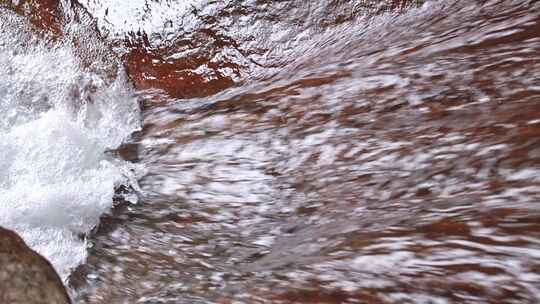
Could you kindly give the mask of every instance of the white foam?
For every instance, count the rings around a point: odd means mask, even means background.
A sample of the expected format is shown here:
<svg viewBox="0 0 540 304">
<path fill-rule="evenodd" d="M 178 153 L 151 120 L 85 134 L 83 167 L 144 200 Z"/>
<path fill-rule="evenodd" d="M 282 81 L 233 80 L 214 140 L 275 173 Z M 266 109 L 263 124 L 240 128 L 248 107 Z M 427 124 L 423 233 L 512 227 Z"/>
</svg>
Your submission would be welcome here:
<svg viewBox="0 0 540 304">
<path fill-rule="evenodd" d="M 124 35 L 124 33 L 142 31 L 149 35 L 157 33 L 177 31 L 186 25 L 182 23 L 182 17 L 187 13 L 206 1 L 196 0 L 187 0 L 175 2 L 173 6 L 169 1 L 154 2 L 150 6 L 146 0 L 131 0 L 128 5 L 124 0 L 110 0 L 106 2 L 87 0 L 81 0 L 80 3 L 87 8 L 94 17 L 98 17 L 98 24 L 99 28 L 115 35 Z"/>
<path fill-rule="evenodd" d="M 7 11 L 2 11 L 0 16 L 0 102 L 0 226 L 16 230 L 30 246 L 50 260 L 65 280 L 72 270 L 86 259 L 86 241 L 81 237 L 98 224 L 99 217 L 112 206 L 115 187 L 129 182 L 130 164 L 113 158 L 107 154 L 107 150 L 117 148 L 131 133 L 139 128 L 139 112 L 137 102 L 121 70 L 117 79 L 106 79 L 83 68 L 70 43 L 54 42 L 42 42 L 44 37 L 36 38 L 23 19 Z"/>
</svg>

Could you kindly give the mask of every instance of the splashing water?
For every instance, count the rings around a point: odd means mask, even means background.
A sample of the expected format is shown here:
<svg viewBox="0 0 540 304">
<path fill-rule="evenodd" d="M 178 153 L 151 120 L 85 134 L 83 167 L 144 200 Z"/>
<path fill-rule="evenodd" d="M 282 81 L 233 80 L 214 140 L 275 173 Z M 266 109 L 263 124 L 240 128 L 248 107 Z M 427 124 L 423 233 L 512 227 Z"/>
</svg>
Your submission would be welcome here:
<svg viewBox="0 0 540 304">
<path fill-rule="evenodd" d="M 38 32 L 22 18 L 7 10 L 2 10 L 0 21 L 0 73 L 3 77 L 0 87 L 0 138 L 0 225 L 17 231 L 31 247 L 49 259 L 65 280 L 71 270 L 86 259 L 86 242 L 83 236 L 97 225 L 100 215 L 112 207 L 115 187 L 129 184 L 133 178 L 132 167 L 105 152 L 117 148 L 131 133 L 139 128 L 138 104 L 120 69 L 117 76 L 111 79 L 85 66 L 70 40 L 74 35 L 66 31 L 65 37 L 56 42 L 52 37 L 40 37 Z"/>
</svg>

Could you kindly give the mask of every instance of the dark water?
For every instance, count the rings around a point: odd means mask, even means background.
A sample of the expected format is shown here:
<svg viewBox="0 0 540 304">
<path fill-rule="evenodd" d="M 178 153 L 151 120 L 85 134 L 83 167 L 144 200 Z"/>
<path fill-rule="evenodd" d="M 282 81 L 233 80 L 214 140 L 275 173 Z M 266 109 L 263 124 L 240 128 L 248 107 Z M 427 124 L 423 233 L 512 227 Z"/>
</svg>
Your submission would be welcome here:
<svg viewBox="0 0 540 304">
<path fill-rule="evenodd" d="M 350 1 L 328 0 L 306 1 L 159 1 L 89 0 L 81 2 L 95 19 L 102 37 L 125 62 L 127 71 L 140 93 L 145 128 L 120 154 L 147 167 L 147 174 L 140 180 L 141 202 L 136 205 L 119 204 L 92 237 L 89 261 L 74 273 L 72 283 L 78 303 L 538 303 L 540 296 L 540 6 L 537 1 Z"/>
</svg>

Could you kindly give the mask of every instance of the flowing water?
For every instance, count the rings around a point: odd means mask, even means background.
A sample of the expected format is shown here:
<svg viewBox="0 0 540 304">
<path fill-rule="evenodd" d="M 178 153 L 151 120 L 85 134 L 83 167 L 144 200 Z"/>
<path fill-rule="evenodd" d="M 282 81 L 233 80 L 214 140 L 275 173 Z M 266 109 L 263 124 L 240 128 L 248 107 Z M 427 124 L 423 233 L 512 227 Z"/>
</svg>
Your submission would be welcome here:
<svg viewBox="0 0 540 304">
<path fill-rule="evenodd" d="M 15 228 L 65 276 L 77 303 L 538 303 L 540 294 L 540 3 L 531 0 L 439 1 L 242 0 L 238 1 L 195 0 L 179 2 L 167 0 L 81 0 L 80 5 L 63 3 L 62 20 L 36 19 L 12 9 L 2 10 L 2 43 L 1 126 L 0 224 Z M 130 186 L 137 189 L 138 204 L 130 193 Z M 129 138 L 142 119 L 142 129 Z"/>
<path fill-rule="evenodd" d="M 57 39 L 46 33 L 35 34 L 38 30 L 24 18 L 3 7 L 0 10 L 0 71 L 2 78 L 0 85 L 0 138 L 0 225 L 17 231 L 29 245 L 48 258 L 65 279 L 73 268 L 84 262 L 87 254 L 87 245 L 84 236 L 97 224 L 102 213 L 112 207 L 116 187 L 127 184 L 130 178 L 135 178 L 133 166 L 114 158 L 107 150 L 115 149 L 133 132 L 140 128 L 140 112 L 137 102 L 123 72 L 118 71 L 116 76 L 107 76 L 105 71 L 118 69 L 121 65 L 108 62 L 90 48 L 83 50 L 75 46 L 84 40 L 99 48 L 99 42 L 81 29 L 84 24 L 66 21 L 64 39 Z M 99 63 L 101 67 L 90 67 L 85 64 L 85 59 Z"/>
</svg>

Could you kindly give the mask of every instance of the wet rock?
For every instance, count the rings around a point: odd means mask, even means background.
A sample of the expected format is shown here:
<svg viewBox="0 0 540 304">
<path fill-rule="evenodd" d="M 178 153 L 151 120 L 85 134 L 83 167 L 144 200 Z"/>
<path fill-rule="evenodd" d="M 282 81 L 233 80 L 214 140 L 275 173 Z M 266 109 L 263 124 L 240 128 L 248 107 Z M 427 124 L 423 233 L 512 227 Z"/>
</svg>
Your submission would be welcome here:
<svg viewBox="0 0 540 304">
<path fill-rule="evenodd" d="M 58 0 L 23 0 L 19 1 L 9 0 L 2 0 L 0 3 L 1 6 L 6 6 L 12 9 L 18 13 L 29 18 L 31 23 L 39 28 L 47 30 L 55 34 L 60 34 L 61 30 L 61 26 L 63 19 L 63 14 L 61 10 L 60 1 Z"/>
<path fill-rule="evenodd" d="M 59 304 L 70 303 L 68 295 L 59 277 L 49 262 L 44 258 L 29 248 L 19 236 L 13 232 L 0 227 L 0 303 L 21 304 L 36 304 L 40 303 L 55 304 Z"/>
<path fill-rule="evenodd" d="M 236 68 L 233 63 L 215 63 L 209 62 L 203 74 L 197 70 L 204 65 L 202 62 L 208 62 L 211 58 L 204 57 L 200 58 L 183 58 L 175 60 L 167 60 L 167 54 L 162 54 L 163 50 L 153 50 L 142 47 L 133 48 L 133 49 L 124 59 L 127 72 L 138 89 L 148 89 L 157 88 L 162 90 L 171 96 L 178 98 L 184 98 L 203 97 L 212 95 L 234 85 L 234 79 L 219 70 L 227 67 L 228 64 L 234 68 Z"/>
<path fill-rule="evenodd" d="M 279 72 L 289 62 L 302 55 L 310 46 L 295 50 L 307 38 L 346 24 L 361 15 L 403 10 L 407 7 L 422 4 L 420 0 L 352 1 L 323 0 L 316 4 L 300 0 L 272 1 L 189 1 L 180 5 L 172 5 L 166 1 L 141 1 L 136 3 L 124 0 L 102 1 L 78 0 L 97 21 L 99 30 L 121 53 L 127 71 L 137 89 L 158 89 L 173 98 L 194 98 L 207 97 L 256 78 L 265 78 Z"/>
</svg>

